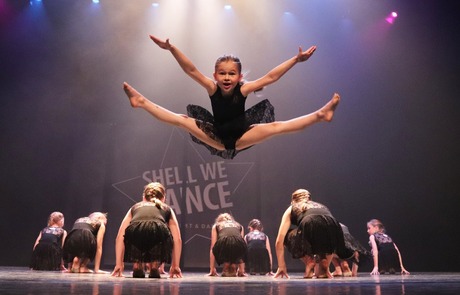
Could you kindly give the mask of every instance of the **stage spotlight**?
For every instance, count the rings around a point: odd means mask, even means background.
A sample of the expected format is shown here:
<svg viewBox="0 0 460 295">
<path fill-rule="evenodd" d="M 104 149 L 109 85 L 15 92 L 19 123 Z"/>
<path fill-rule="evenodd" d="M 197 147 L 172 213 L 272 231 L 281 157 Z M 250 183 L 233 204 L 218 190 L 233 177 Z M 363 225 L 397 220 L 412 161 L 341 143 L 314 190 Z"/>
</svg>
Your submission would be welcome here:
<svg viewBox="0 0 460 295">
<path fill-rule="evenodd" d="M 101 1 L 98 0 L 92 0 L 93 3 L 97 4 Z"/>
<path fill-rule="evenodd" d="M 151 6 L 155 7 L 159 7 L 159 3 L 155 2 L 151 4 L 153 5 Z"/>
<path fill-rule="evenodd" d="M 29 3 L 32 7 L 34 4 L 41 4 L 42 0 L 30 0 Z"/>
<path fill-rule="evenodd" d="M 385 20 L 389 23 L 392 24 L 393 24 L 398 16 L 397 12 L 394 11 L 392 12 L 387 16 Z"/>
<path fill-rule="evenodd" d="M 232 6 L 230 5 L 226 5 L 223 7 L 227 10 L 231 10 L 232 8 Z"/>
</svg>

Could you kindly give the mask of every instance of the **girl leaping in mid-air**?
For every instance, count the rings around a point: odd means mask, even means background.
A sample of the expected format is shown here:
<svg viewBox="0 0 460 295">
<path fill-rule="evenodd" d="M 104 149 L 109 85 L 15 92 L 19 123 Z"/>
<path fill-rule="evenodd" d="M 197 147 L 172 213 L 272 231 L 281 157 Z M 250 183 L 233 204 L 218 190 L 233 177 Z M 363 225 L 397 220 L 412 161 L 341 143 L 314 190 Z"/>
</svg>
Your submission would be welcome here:
<svg viewBox="0 0 460 295">
<path fill-rule="evenodd" d="M 240 59 L 228 54 L 217 59 L 212 79 L 203 75 L 181 51 L 167 40 L 163 41 L 154 36 L 149 36 L 159 47 L 170 51 L 186 74 L 205 88 L 211 100 L 213 115 L 201 107 L 194 105 L 187 105 L 188 116 L 172 112 L 150 101 L 127 83 L 124 83 L 124 90 L 130 100 L 131 106 L 142 108 L 159 120 L 184 129 L 191 134 L 193 141 L 205 145 L 211 153 L 226 159 L 232 159 L 239 152 L 276 135 L 300 131 L 313 124 L 320 122 L 330 122 L 341 97 L 336 92 L 330 101 L 320 109 L 309 114 L 285 121 L 274 121 L 274 109 L 268 100 L 264 100 L 245 111 L 245 102 L 248 94 L 275 82 L 297 63 L 307 61 L 316 49 L 316 45 L 303 52 L 300 46 L 297 55 L 287 60 L 274 68 L 261 78 L 253 81 L 243 81 Z"/>
</svg>

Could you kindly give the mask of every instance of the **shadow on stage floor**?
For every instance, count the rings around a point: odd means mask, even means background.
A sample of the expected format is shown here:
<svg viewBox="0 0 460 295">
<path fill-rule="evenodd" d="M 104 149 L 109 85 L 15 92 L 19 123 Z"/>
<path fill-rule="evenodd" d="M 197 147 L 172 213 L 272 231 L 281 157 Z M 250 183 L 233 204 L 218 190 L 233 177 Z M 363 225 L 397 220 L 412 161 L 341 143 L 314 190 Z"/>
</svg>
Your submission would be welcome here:
<svg viewBox="0 0 460 295">
<path fill-rule="evenodd" d="M 241 278 L 207 277 L 205 272 L 183 272 L 183 279 L 170 279 L 164 274 L 161 279 L 136 279 L 129 277 L 130 273 L 125 271 L 126 278 L 116 278 L 106 274 L 78 274 L 55 272 L 31 271 L 23 267 L 0 267 L 0 294 L 134 294 L 170 294 L 174 295 L 195 294 L 203 295 L 238 294 L 264 295 L 277 294 L 283 295 L 300 294 L 351 294 L 382 295 L 405 294 L 460 294 L 460 273 L 413 273 L 409 275 L 391 275 L 371 276 L 366 273 L 359 273 L 358 277 L 350 278 L 318 279 L 302 279 L 302 273 L 290 273 L 290 279 L 276 279 L 266 276 L 252 276 Z"/>
</svg>

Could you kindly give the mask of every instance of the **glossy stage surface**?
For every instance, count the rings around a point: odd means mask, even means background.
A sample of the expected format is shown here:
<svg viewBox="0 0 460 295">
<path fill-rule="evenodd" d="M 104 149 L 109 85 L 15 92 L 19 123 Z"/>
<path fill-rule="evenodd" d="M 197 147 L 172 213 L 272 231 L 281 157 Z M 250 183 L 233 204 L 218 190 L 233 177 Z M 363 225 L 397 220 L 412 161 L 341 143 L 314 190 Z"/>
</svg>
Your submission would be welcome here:
<svg viewBox="0 0 460 295">
<path fill-rule="evenodd" d="M 407 294 L 460 294 L 460 273 L 412 273 L 408 275 L 391 275 L 371 276 L 366 273 L 359 273 L 358 277 L 348 278 L 320 279 L 302 279 L 302 273 L 290 273 L 290 279 L 276 279 L 266 276 L 250 276 L 243 278 L 208 277 L 205 272 L 190 272 L 184 271 L 182 279 L 170 279 L 164 274 L 161 279 L 137 279 L 130 277 L 130 272 L 125 272 L 125 278 L 116 278 L 106 274 L 78 274 L 55 272 L 30 271 L 26 268 L 18 267 L 0 267 L 0 294 L 161 294 L 171 294 L 175 295 L 188 294 L 210 295 L 231 294 L 262 294 L 266 295 L 275 294 L 287 295 L 296 294 L 355 294 L 378 295 Z"/>
</svg>

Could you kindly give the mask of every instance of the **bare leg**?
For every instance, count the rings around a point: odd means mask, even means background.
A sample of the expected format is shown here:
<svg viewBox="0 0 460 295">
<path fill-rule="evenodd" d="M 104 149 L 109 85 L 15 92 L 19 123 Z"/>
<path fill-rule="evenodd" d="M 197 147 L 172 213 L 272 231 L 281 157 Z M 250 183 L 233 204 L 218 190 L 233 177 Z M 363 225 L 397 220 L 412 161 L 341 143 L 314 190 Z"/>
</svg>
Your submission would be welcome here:
<svg viewBox="0 0 460 295">
<path fill-rule="evenodd" d="M 333 278 L 332 274 L 330 272 L 329 267 L 331 263 L 332 259 L 332 254 L 327 254 L 325 258 L 321 257 L 319 264 L 319 270 L 320 274 L 317 274 L 317 278 Z"/>
<path fill-rule="evenodd" d="M 130 101 L 131 106 L 135 108 L 142 108 L 153 116 L 157 119 L 168 124 L 182 128 L 196 137 L 200 140 L 213 147 L 219 150 L 225 150 L 224 145 L 220 143 L 215 141 L 209 137 L 200 129 L 197 126 L 194 118 L 191 118 L 185 115 L 174 113 L 152 102 L 145 97 L 127 83 L 125 81 L 123 88 Z"/>
<path fill-rule="evenodd" d="M 164 269 L 164 263 L 162 263 L 159 267 L 158 269 L 160 274 L 167 274 L 165 270 Z"/>
<path fill-rule="evenodd" d="M 80 269 L 80 273 L 92 273 L 93 271 L 88 268 L 87 265 L 89 264 L 90 260 L 91 259 L 85 259 L 81 262 Z"/>
<path fill-rule="evenodd" d="M 358 266 L 359 260 L 359 252 L 357 251 L 356 250 L 354 254 L 355 260 L 352 264 L 352 276 L 355 277 L 358 275 L 358 270 L 359 264 Z"/>
<path fill-rule="evenodd" d="M 241 262 L 243 263 L 238 264 L 237 275 L 239 277 L 245 277 L 248 275 L 245 272 L 245 263 Z"/>
<path fill-rule="evenodd" d="M 341 268 L 339 259 L 335 254 L 332 259 L 332 263 L 334 267 L 335 268 L 333 273 L 331 274 L 334 276 L 341 276 L 343 275 L 342 268 Z"/>
<path fill-rule="evenodd" d="M 343 271 L 343 276 L 346 277 L 350 277 L 352 276 L 352 272 L 347 261 L 345 260 L 343 260 L 339 263 L 341 264 L 341 268 Z"/>
<path fill-rule="evenodd" d="M 256 124 L 241 137 L 236 143 L 236 147 L 238 150 L 243 149 L 266 140 L 274 136 L 284 134 L 298 132 L 316 123 L 323 122 L 331 122 L 333 118 L 334 112 L 340 101 L 340 97 L 339 94 L 335 93 L 330 101 L 320 109 L 312 113 L 286 121 L 281 121 L 262 124 Z"/>
<path fill-rule="evenodd" d="M 316 263 L 314 257 L 310 256 L 307 255 L 300 259 L 304 262 L 304 263 L 306 267 L 305 268 L 304 278 L 313 278 L 314 274 L 314 270 Z"/>
<path fill-rule="evenodd" d="M 78 257 L 74 257 L 70 270 L 73 273 L 79 273 L 80 271 L 81 263 L 79 258 Z"/>
<path fill-rule="evenodd" d="M 357 277 L 358 275 L 358 267 L 359 267 L 357 263 L 353 263 L 352 266 L 352 277 Z"/>
</svg>

